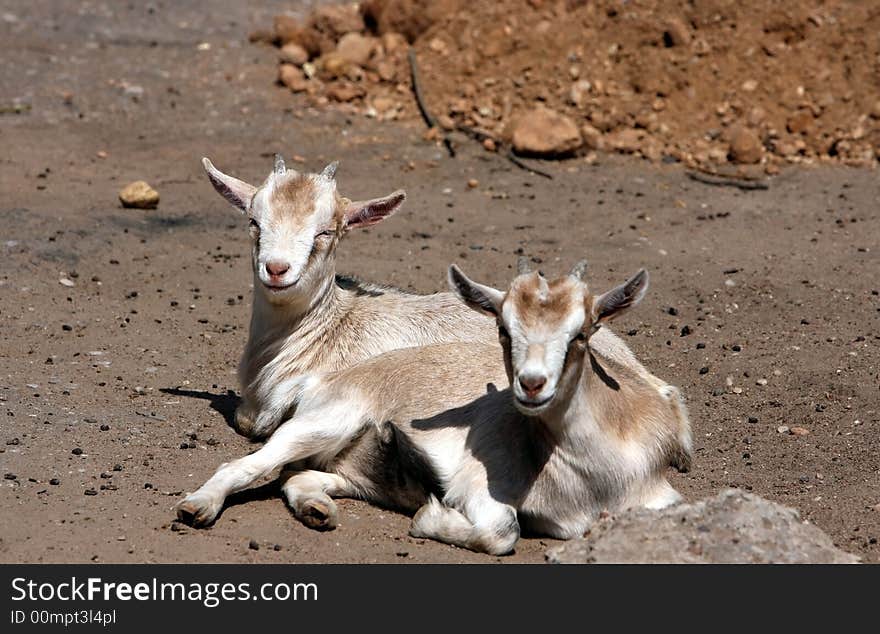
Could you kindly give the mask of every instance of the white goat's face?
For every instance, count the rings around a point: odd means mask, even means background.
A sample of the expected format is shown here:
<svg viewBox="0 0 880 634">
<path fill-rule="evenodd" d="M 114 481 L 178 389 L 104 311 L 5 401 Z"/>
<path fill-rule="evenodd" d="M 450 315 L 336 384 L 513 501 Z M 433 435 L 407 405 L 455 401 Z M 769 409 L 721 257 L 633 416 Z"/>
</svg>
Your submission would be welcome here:
<svg viewBox="0 0 880 634">
<path fill-rule="evenodd" d="M 252 242 L 252 262 L 255 279 L 255 292 L 262 292 L 271 303 L 280 305 L 306 302 L 316 295 L 323 286 L 332 283 L 335 273 L 335 251 L 339 240 L 348 229 L 376 224 L 397 210 L 405 198 L 404 192 L 396 192 L 388 197 L 353 203 L 337 194 L 335 178 L 336 163 L 329 164 L 321 174 L 301 174 L 293 170 L 287 170 L 282 159 L 276 156 L 275 168 L 259 189 L 220 172 L 206 159 L 202 159 L 214 188 L 226 199 L 248 215 Z"/>
<path fill-rule="evenodd" d="M 546 280 L 541 273 L 522 272 L 515 278 L 506 292 L 472 282 L 453 265 L 450 269 L 450 282 L 453 289 L 472 308 L 495 316 L 515 404 L 519 410 L 528 415 L 537 415 L 570 396 L 582 373 L 590 337 L 602 322 L 612 319 L 641 300 L 647 288 L 648 276 L 643 269 L 624 284 L 598 296 L 593 296 L 580 278 L 585 265 L 579 263 L 569 275 L 553 280 Z"/>
</svg>

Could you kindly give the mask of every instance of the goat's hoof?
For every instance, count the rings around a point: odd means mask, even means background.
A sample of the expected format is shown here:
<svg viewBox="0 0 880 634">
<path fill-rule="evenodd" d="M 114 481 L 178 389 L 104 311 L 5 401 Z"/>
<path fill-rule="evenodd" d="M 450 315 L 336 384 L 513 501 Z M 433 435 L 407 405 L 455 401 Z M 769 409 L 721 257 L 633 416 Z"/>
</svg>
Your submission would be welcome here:
<svg viewBox="0 0 880 634">
<path fill-rule="evenodd" d="M 193 527 L 204 527 L 213 523 L 219 513 L 222 504 L 218 504 L 205 494 L 193 493 L 177 504 L 176 511 L 178 520 Z"/>
<path fill-rule="evenodd" d="M 338 521 L 338 513 L 336 505 L 331 501 L 328 502 L 316 499 L 310 499 L 301 504 L 298 514 L 299 518 L 304 525 L 312 529 L 319 530 L 332 530 L 336 528 Z"/>
</svg>

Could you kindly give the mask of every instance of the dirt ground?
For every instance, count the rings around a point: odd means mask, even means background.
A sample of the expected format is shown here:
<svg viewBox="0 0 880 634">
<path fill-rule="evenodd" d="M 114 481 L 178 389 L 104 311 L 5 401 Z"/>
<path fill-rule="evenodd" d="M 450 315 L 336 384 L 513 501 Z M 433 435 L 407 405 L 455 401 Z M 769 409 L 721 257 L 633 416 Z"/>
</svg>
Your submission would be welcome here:
<svg viewBox="0 0 880 634">
<path fill-rule="evenodd" d="M 200 156 L 210 156 L 222 170 L 256 181 L 268 174 L 273 152 L 302 156 L 311 170 L 340 158 L 339 187 L 350 198 L 378 196 L 403 187 L 410 194 L 403 212 L 378 228 L 352 236 L 340 247 L 340 271 L 425 292 L 443 289 L 445 267 L 454 260 L 477 279 L 505 285 L 520 250 L 535 258 L 548 273 L 562 271 L 583 256 L 592 261 L 590 279 L 598 289 L 619 281 L 641 265 L 651 270 L 653 284 L 644 304 L 615 327 L 651 370 L 683 388 L 697 439 L 694 471 L 671 479 L 689 500 L 734 485 L 797 508 L 844 549 L 872 562 L 880 562 L 880 378 L 876 350 L 880 337 L 878 182 L 876 171 L 834 167 L 785 169 L 765 191 L 743 191 L 692 182 L 680 167 L 612 157 L 543 164 L 555 179 L 539 178 L 472 144 L 453 158 L 424 140 L 418 124 L 387 123 L 308 108 L 304 99 L 273 85 L 275 51 L 247 44 L 246 36 L 290 2 L 132 3 L 36 0 L 0 11 L 0 145 L 0 489 L 0 562 L 494 562 L 494 558 L 407 537 L 408 518 L 355 501 L 341 500 L 339 529 L 315 533 L 295 522 L 270 484 L 235 499 L 214 528 L 172 530 L 173 504 L 207 478 L 220 463 L 254 448 L 226 424 L 235 406 L 235 367 L 245 341 L 251 292 L 246 223 L 214 192 L 201 171 Z M 137 178 L 151 182 L 163 197 L 156 211 L 124 210 L 116 199 L 120 187 Z M 505 563 L 540 562 L 550 539 L 523 539 Z M 804 428 L 806 435 L 779 432 L 780 426 Z"/>
</svg>

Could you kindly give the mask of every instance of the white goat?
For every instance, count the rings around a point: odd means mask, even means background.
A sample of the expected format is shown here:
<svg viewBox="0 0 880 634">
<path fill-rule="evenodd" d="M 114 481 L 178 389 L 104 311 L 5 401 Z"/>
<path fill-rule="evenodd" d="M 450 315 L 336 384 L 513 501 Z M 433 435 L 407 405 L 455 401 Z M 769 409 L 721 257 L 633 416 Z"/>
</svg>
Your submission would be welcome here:
<svg viewBox="0 0 880 634">
<path fill-rule="evenodd" d="M 358 497 L 379 504 L 416 512 L 410 534 L 493 554 L 511 553 L 523 526 L 531 532 L 565 539 L 582 535 L 603 510 L 616 511 L 632 506 L 663 507 L 681 499 L 663 473 L 669 464 L 686 470 L 691 454 L 690 424 L 679 392 L 624 357 L 605 356 L 591 345 L 602 325 L 642 300 L 649 280 L 644 270 L 613 290 L 594 297 L 580 279 L 582 267 L 552 282 L 535 273 L 520 273 L 506 293 L 471 281 L 452 265 L 449 282 L 466 304 L 479 312 L 495 316 L 503 352 L 502 364 L 497 346 L 458 343 L 397 350 L 380 355 L 357 366 L 302 382 L 295 418 L 285 422 L 259 451 L 224 465 L 199 489 L 178 504 L 178 518 L 198 526 L 214 522 L 228 496 L 285 464 L 297 461 L 281 487 L 294 513 L 308 525 L 328 528 L 327 517 L 337 516 L 332 496 Z"/>
<path fill-rule="evenodd" d="M 309 374 L 339 370 L 392 349 L 455 341 L 491 343 L 496 339 L 492 322 L 467 309 L 450 293 L 417 295 L 340 276 L 335 273 L 336 252 L 339 241 L 349 229 L 373 226 L 395 212 L 406 198 L 402 190 L 374 200 L 353 202 L 338 195 L 335 180 L 336 162 L 327 166 L 321 174 L 301 174 L 285 167 L 282 158 L 276 157 L 274 170 L 259 188 L 218 171 L 206 157 L 202 162 L 217 192 L 249 216 L 254 278 L 253 306 L 249 337 L 238 369 L 242 400 L 235 417 L 236 429 L 250 438 L 265 438 L 292 412 L 294 388 Z"/>
</svg>

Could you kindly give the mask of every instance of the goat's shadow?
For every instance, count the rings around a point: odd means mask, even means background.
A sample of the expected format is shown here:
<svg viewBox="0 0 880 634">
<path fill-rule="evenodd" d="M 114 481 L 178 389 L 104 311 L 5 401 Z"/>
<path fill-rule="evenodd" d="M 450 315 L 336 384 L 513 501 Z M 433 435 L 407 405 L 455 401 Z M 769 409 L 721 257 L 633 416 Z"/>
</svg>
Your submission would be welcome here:
<svg viewBox="0 0 880 634">
<path fill-rule="evenodd" d="M 223 416 L 228 426 L 234 429 L 235 413 L 242 399 L 232 390 L 227 390 L 226 393 L 216 394 L 204 391 L 180 389 L 181 388 L 160 388 L 161 392 L 166 394 L 204 400 L 208 400 L 211 408 Z"/>
</svg>

